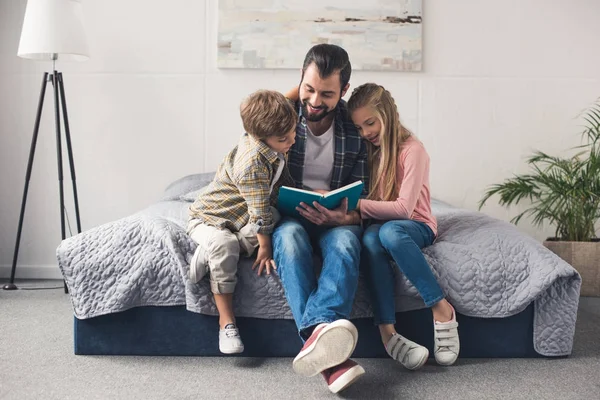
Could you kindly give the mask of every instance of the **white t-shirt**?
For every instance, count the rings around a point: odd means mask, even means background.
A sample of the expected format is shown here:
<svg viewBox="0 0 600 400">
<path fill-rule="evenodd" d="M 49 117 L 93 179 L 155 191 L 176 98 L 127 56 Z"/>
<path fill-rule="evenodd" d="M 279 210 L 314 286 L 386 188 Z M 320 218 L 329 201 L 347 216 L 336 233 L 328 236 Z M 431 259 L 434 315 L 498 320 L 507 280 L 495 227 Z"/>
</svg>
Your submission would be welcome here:
<svg viewBox="0 0 600 400">
<path fill-rule="evenodd" d="M 334 121 L 327 131 L 322 136 L 316 136 L 307 128 L 307 136 L 303 174 L 303 184 L 313 190 L 317 189 L 330 190 L 330 185 L 333 171 L 334 157 Z"/>
<path fill-rule="evenodd" d="M 285 165 L 285 158 L 283 154 L 281 153 L 276 153 L 279 160 L 278 168 L 272 181 L 270 188 L 270 193 L 272 193 L 274 186 L 278 181 L 280 178 Z"/>
</svg>

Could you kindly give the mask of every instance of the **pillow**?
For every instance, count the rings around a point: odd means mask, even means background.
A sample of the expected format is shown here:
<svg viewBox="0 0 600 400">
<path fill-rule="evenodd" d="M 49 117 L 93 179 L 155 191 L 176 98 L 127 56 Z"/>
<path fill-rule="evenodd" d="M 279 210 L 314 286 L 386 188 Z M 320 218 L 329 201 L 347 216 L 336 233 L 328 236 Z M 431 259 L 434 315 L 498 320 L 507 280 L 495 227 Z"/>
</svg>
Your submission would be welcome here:
<svg viewBox="0 0 600 400">
<path fill-rule="evenodd" d="M 194 174 L 186 176 L 175 181 L 168 185 L 161 199 L 161 201 L 183 200 L 184 195 L 187 199 L 192 193 L 190 192 L 196 192 L 208 185 L 213 179 L 215 175 L 215 172 L 208 172 L 206 173 Z"/>
<path fill-rule="evenodd" d="M 205 191 L 205 187 L 203 187 L 203 188 L 186 193 L 185 193 L 179 197 L 179 200 L 189 202 L 195 202 L 198 198 L 201 192 Z"/>
</svg>

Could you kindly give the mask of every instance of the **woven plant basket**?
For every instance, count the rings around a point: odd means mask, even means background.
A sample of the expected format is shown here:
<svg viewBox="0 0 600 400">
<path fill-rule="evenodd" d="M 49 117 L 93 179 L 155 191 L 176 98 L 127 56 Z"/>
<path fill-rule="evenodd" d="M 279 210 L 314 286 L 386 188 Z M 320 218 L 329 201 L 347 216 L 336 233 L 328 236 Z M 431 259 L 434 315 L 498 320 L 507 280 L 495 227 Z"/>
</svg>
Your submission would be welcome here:
<svg viewBox="0 0 600 400">
<path fill-rule="evenodd" d="M 581 296 L 587 296 L 600 297 L 600 241 L 586 242 L 572 242 L 549 239 L 544 242 L 544 246 L 553 252 L 576 269 L 582 277 Z"/>
</svg>

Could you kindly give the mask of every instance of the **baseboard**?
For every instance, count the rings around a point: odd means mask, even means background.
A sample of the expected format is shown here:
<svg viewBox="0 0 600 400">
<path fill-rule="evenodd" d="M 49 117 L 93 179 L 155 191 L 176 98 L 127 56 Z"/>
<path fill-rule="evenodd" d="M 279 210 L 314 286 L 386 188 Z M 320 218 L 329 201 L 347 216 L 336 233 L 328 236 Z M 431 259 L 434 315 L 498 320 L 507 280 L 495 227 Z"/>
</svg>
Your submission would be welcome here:
<svg viewBox="0 0 600 400">
<path fill-rule="evenodd" d="M 15 276 L 15 280 L 26 279 L 63 279 L 63 277 L 58 266 L 56 264 L 52 265 L 17 265 Z M 10 278 L 11 269 L 11 265 L 0 265 L 0 279 Z"/>
</svg>

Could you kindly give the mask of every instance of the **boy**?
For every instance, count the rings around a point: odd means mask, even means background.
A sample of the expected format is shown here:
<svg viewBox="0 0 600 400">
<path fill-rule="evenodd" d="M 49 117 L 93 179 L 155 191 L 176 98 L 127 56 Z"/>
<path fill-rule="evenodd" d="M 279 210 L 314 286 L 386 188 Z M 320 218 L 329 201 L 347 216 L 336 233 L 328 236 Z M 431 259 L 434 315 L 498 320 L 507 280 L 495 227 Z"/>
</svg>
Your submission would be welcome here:
<svg viewBox="0 0 600 400">
<path fill-rule="evenodd" d="M 270 206 L 270 199 L 282 182 L 282 176 L 288 177 L 287 169 L 284 174 L 285 160 L 284 155 L 295 142 L 295 131 L 298 116 L 292 105 L 282 94 L 272 91 L 261 90 L 252 94 L 242 104 L 240 112 L 245 131 L 236 147 L 230 151 L 219 167 L 215 177 L 190 208 L 190 220 L 188 226 L 188 234 L 198 245 L 190 265 L 190 280 L 196 284 L 208 271 L 210 275 L 210 285 L 219 314 L 219 348 L 222 353 L 228 354 L 241 353 L 244 348 L 233 314 L 233 294 L 237 280 L 236 275 L 239 256 L 242 251 L 249 257 L 258 246 L 257 258 L 252 268 L 258 267 L 259 276 L 265 268 L 268 275 L 275 266 L 272 253 L 271 234 L 279 216 L 276 210 Z"/>
</svg>

